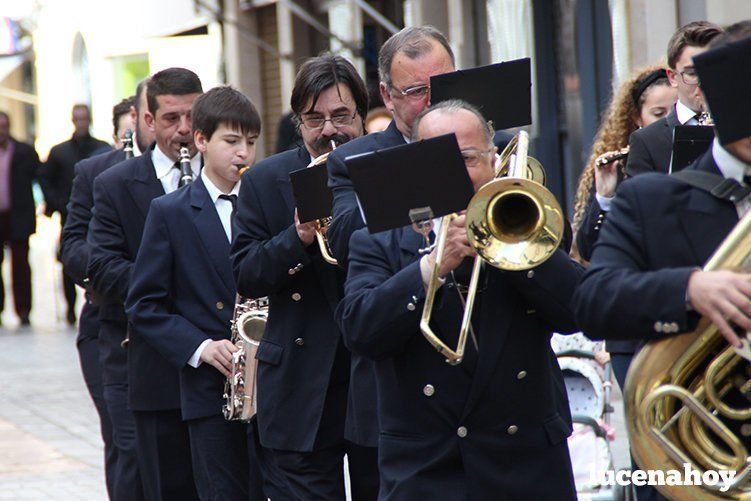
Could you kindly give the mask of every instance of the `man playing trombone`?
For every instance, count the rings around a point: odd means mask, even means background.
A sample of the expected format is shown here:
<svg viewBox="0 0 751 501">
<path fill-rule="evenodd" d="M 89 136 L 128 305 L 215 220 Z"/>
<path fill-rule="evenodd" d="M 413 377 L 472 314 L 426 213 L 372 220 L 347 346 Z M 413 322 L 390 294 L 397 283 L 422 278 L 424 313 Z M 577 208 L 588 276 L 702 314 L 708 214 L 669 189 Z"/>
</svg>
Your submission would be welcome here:
<svg viewBox="0 0 751 501">
<path fill-rule="evenodd" d="M 408 226 L 375 235 L 362 228 L 354 233 L 350 243 L 349 268 L 344 298 L 335 312 L 350 350 L 376 361 L 381 432 L 379 441 L 380 499 L 397 500 L 428 499 L 575 499 L 575 489 L 566 439 L 571 434 L 571 420 L 561 374 L 549 343 L 552 331 L 571 332 L 576 330 L 570 302 L 582 269 L 560 249 L 551 248 L 551 257 L 528 271 L 504 271 L 485 265 L 480 277 L 472 322 L 475 341 L 468 341 L 462 362 L 451 366 L 422 336 L 419 322 L 438 248 L 420 257 L 425 238 Z M 463 101 L 447 100 L 420 113 L 411 129 L 413 142 L 454 133 L 475 191 L 495 177 L 493 135 L 479 111 Z M 438 270 L 439 288 L 432 314 L 431 328 L 448 344 L 454 343 L 464 309 L 460 274 L 466 259 L 476 255 L 469 242 L 463 214 L 449 222 L 442 262 Z"/>
</svg>

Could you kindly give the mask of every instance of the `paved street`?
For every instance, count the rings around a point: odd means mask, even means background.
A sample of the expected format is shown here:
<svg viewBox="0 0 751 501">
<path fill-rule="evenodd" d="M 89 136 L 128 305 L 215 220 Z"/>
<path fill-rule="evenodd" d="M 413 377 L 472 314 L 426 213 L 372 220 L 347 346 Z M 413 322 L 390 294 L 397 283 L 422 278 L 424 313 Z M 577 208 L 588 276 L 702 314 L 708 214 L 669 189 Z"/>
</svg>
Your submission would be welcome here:
<svg viewBox="0 0 751 501">
<path fill-rule="evenodd" d="M 102 463 L 102 449 L 98 429 L 98 418 L 82 379 L 75 343 L 75 329 L 68 327 L 64 320 L 65 307 L 60 284 L 59 265 L 54 258 L 59 228 L 56 220 L 39 217 L 39 232 L 31 240 L 31 262 L 33 278 L 32 328 L 20 328 L 12 306 L 10 284 L 6 281 L 6 305 L 0 330 L 0 499 L 26 499 L 91 500 L 106 499 Z M 3 264 L 3 277 L 10 277 L 10 260 L 7 254 Z"/>
<path fill-rule="evenodd" d="M 82 379 L 75 343 L 75 329 L 68 327 L 64 320 L 65 305 L 60 282 L 60 265 L 54 259 L 59 228 L 56 220 L 40 217 L 38 233 L 31 240 L 31 261 L 33 277 L 32 328 L 20 328 L 12 306 L 10 284 L 6 281 L 6 305 L 0 329 L 0 499 L 21 499 L 90 500 L 106 499 L 102 465 L 102 449 L 97 416 Z M 616 415 L 613 420 L 617 438 L 612 444 L 616 468 L 627 466 L 628 458 L 620 395 L 615 394 Z M 10 276 L 8 255 L 3 264 L 3 276 Z"/>
</svg>

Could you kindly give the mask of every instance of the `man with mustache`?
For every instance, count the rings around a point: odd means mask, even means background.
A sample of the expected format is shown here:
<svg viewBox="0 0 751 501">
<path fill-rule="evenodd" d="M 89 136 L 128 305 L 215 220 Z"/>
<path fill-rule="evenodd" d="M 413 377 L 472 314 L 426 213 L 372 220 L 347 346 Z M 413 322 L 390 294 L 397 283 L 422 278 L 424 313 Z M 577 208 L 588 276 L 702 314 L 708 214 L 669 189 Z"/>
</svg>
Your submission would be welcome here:
<svg viewBox="0 0 751 501">
<path fill-rule="evenodd" d="M 126 382 L 118 387 L 119 394 L 128 396 L 127 402 L 134 415 L 138 462 L 145 495 L 149 499 L 197 499 L 193 478 L 187 427 L 181 417 L 178 372 L 133 330 L 129 330 L 123 306 L 128 291 L 132 269 L 140 244 L 146 217 L 152 200 L 177 189 L 180 176 L 179 151 L 184 143 L 192 156 L 190 163 L 194 179 L 200 173 L 201 159 L 196 153 L 191 127 L 191 109 L 193 102 L 202 92 L 201 82 L 196 74 L 184 68 L 169 68 L 152 75 L 147 87 L 147 111 L 144 116 L 147 127 L 155 134 L 155 143 L 138 157 L 127 160 L 99 175 L 94 182 L 94 208 L 88 234 L 90 253 L 87 270 L 91 288 L 100 299 L 100 345 L 115 347 L 129 335 L 130 339 L 127 350 L 127 370 L 123 367 L 118 377 Z M 103 315 L 110 309 L 117 310 L 115 315 Z M 105 371 L 109 362 L 105 359 Z"/>
<path fill-rule="evenodd" d="M 259 163 L 242 176 L 231 255 L 238 294 L 254 298 L 268 296 L 270 301 L 269 320 L 258 350 L 258 426 L 261 445 L 270 452 L 286 479 L 290 493 L 294 499 L 344 500 L 343 456 L 347 453 L 353 500 L 375 499 L 378 491 L 377 459 L 368 450 L 345 440 L 345 418 L 350 423 L 357 420 L 357 408 L 351 406 L 354 381 L 350 377 L 350 356 L 343 344 L 341 334 L 334 321 L 333 312 L 340 298 L 344 274 L 339 268 L 324 261 L 317 245 L 314 222 L 300 223 L 295 206 L 289 176 L 290 172 L 305 168 L 315 158 L 332 150 L 332 142 L 340 145 L 362 135 L 368 99 L 365 85 L 350 62 L 340 56 L 325 55 L 306 60 L 297 75 L 291 98 L 291 107 L 304 144 L 296 149 L 277 154 Z M 371 392 L 360 399 L 369 398 L 375 406 L 375 395 Z"/>
</svg>

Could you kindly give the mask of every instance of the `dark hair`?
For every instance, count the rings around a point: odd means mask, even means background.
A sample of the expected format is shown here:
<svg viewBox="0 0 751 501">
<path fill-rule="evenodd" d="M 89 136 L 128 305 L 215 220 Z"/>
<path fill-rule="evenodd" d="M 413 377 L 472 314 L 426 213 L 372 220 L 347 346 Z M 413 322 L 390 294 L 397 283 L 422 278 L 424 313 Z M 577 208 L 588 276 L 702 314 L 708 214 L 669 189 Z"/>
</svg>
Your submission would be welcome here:
<svg viewBox="0 0 751 501">
<path fill-rule="evenodd" d="M 446 37 L 436 28 L 431 25 L 406 27 L 390 37 L 381 47 L 378 58 L 378 69 L 380 81 L 391 87 L 392 83 L 390 74 L 392 62 L 397 53 L 403 53 L 410 59 L 414 60 L 430 52 L 432 48 L 431 40 L 437 41 L 446 51 L 450 57 L 452 65 L 455 65 L 455 57 Z"/>
<path fill-rule="evenodd" d="M 144 92 L 146 92 L 148 84 L 150 80 L 150 77 L 147 77 L 139 82 L 136 88 L 134 99 L 134 106 L 136 110 L 137 115 L 140 115 L 141 105 L 141 100 Z"/>
<path fill-rule="evenodd" d="M 113 126 L 114 134 L 117 135 L 118 130 L 118 124 L 120 117 L 126 114 L 130 113 L 130 108 L 134 106 L 135 100 L 135 96 L 131 96 L 122 100 L 113 107 Z"/>
<path fill-rule="evenodd" d="M 640 109 L 646 98 L 646 91 L 653 86 L 658 85 L 669 85 L 669 82 L 667 78 L 667 71 L 663 68 L 659 68 L 649 73 L 635 83 L 632 93 L 632 99 L 637 109 Z"/>
<path fill-rule="evenodd" d="M 163 95 L 183 95 L 201 93 L 203 92 L 199 77 L 193 72 L 184 68 L 168 68 L 154 74 L 149 80 L 147 87 L 147 101 L 149 112 L 155 115 L 158 108 L 158 104 L 157 97 Z"/>
<path fill-rule="evenodd" d="M 261 119 L 254 105 L 244 94 L 229 86 L 220 86 L 211 89 L 197 98 L 193 104 L 191 114 L 193 131 L 201 131 L 209 140 L 220 125 L 224 124 L 231 128 L 240 130 L 244 134 L 261 132 Z"/>
<path fill-rule="evenodd" d="M 667 51 L 668 65 L 671 69 L 675 69 L 677 62 L 685 48 L 689 46 L 694 47 L 706 47 L 714 38 L 723 33 L 723 29 L 719 25 L 706 21 L 694 21 L 682 27 L 672 35 L 668 43 Z"/>
<path fill-rule="evenodd" d="M 0 117 L 4 117 L 8 123 L 9 125 L 10 123 L 10 117 L 8 113 L 4 111 L 0 110 Z"/>
<path fill-rule="evenodd" d="M 482 130 L 485 138 L 492 147 L 493 141 L 494 131 L 477 107 L 465 101 L 457 99 L 449 99 L 440 102 L 425 109 L 417 115 L 412 126 L 412 140 L 417 140 L 419 125 L 425 116 L 432 112 L 437 111 L 445 113 L 455 113 L 462 110 L 470 112 L 477 118 L 479 126 Z"/>
<path fill-rule="evenodd" d="M 91 117 L 91 113 L 90 108 L 87 104 L 81 103 L 77 103 L 79 104 L 74 104 L 72 108 L 72 112 L 73 112 L 78 109 L 82 109 L 86 111 L 90 118 Z"/>
<path fill-rule="evenodd" d="M 747 38 L 751 37 L 751 20 L 744 20 L 726 27 L 724 31 L 721 35 L 714 38 L 709 44 L 709 48 L 713 48 L 721 46 Z"/>
<path fill-rule="evenodd" d="M 324 91 L 335 85 L 343 84 L 348 87 L 354 99 L 357 113 L 363 121 L 368 111 L 368 94 L 365 84 L 350 61 L 341 56 L 336 56 L 328 53 L 311 58 L 304 62 L 297 74 L 291 96 L 290 105 L 299 126 L 301 115 L 309 111 L 302 108 L 311 100 L 310 110 L 315 106 L 320 95 Z"/>
</svg>

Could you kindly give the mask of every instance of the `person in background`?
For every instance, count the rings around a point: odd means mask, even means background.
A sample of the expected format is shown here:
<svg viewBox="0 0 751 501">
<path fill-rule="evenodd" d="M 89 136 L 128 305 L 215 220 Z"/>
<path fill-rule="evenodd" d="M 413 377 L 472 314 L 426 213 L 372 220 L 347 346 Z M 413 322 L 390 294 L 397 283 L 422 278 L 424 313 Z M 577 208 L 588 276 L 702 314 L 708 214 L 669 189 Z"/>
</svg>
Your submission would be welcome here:
<svg viewBox="0 0 751 501">
<path fill-rule="evenodd" d="M 12 286 L 15 309 L 22 327 L 30 325 L 31 297 L 31 271 L 28 260 L 29 238 L 36 230 L 36 211 L 32 188 L 32 182 L 38 178 L 40 169 L 39 158 L 33 146 L 19 141 L 10 135 L 10 117 L 6 112 L 0 111 L 0 242 L 4 248 L 7 244 L 11 253 L 11 268 Z M 4 309 L 5 299 L 3 279 L 0 272 L 0 313 Z M 0 247 L 0 265 L 5 254 Z"/>
<path fill-rule="evenodd" d="M 71 138 L 59 144 L 52 147 L 43 168 L 43 188 L 45 188 L 46 210 L 46 215 L 50 216 L 55 212 L 59 212 L 61 219 L 61 229 L 65 224 L 67 213 L 67 205 L 70 198 L 75 164 L 81 160 L 112 149 L 110 145 L 105 142 L 95 138 L 90 134 L 91 118 L 89 106 L 82 104 L 77 104 L 73 106 L 71 119 L 74 126 L 74 132 Z M 67 307 L 66 320 L 72 326 L 76 320 L 76 300 L 77 294 L 74 280 L 68 275 L 63 266 L 63 286 Z"/>
<path fill-rule="evenodd" d="M 294 112 L 290 112 L 283 115 L 278 122 L 277 137 L 275 153 L 280 153 L 297 147 L 300 143 L 301 139 L 294 121 Z"/>
<path fill-rule="evenodd" d="M 135 96 L 131 96 L 122 100 L 113 107 L 113 138 L 116 149 L 121 149 L 123 146 L 122 140 L 124 139 L 126 131 L 131 130 L 134 134 L 136 127 Z"/>
<path fill-rule="evenodd" d="M 679 125 L 699 125 L 706 108 L 692 60 L 693 57 L 706 51 L 709 43 L 723 32 L 722 27 L 707 21 L 697 21 L 685 25 L 675 32 L 668 43 L 667 54 L 667 76 L 671 86 L 676 89 L 678 97 L 675 105 L 666 116 L 652 124 L 636 131 L 631 136 L 629 142 L 630 150 L 625 169 L 629 177 L 648 172 L 669 172 L 672 153 L 672 142 L 674 128 Z"/>
</svg>

